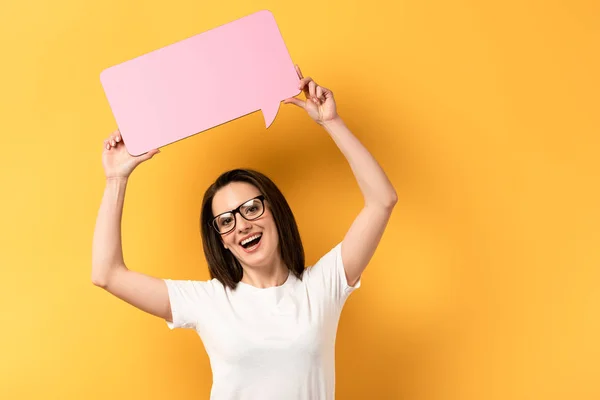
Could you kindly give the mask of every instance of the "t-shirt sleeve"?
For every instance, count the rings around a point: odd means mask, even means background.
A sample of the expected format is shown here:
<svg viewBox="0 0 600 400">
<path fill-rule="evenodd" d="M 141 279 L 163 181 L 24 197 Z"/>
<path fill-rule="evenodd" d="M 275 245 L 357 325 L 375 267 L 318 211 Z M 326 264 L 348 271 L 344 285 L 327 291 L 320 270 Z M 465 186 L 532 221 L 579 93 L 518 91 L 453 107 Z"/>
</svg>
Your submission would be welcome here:
<svg viewBox="0 0 600 400">
<path fill-rule="evenodd" d="M 350 286 L 348 283 L 342 259 L 341 248 L 343 243 L 339 242 L 335 247 L 322 257 L 312 266 L 307 268 L 307 274 L 308 284 L 317 289 L 326 300 L 332 301 L 336 308 L 341 309 L 350 294 L 361 286 L 362 275 L 354 286 Z"/>
<path fill-rule="evenodd" d="M 167 286 L 173 322 L 165 321 L 170 329 L 181 328 L 185 328 L 196 329 L 197 322 L 210 305 L 214 292 L 213 281 L 200 281 L 164 279 Z"/>
</svg>

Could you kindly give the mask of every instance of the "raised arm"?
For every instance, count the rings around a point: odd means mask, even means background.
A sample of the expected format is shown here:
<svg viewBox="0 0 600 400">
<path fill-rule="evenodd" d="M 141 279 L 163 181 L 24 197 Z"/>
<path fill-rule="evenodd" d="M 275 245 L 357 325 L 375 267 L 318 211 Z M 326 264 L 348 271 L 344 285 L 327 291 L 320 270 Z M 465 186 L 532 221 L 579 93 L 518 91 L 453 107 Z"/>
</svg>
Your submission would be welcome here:
<svg viewBox="0 0 600 400">
<path fill-rule="evenodd" d="M 381 239 L 397 200 L 397 195 L 391 183 L 382 169 L 374 158 L 347 127 L 337 113 L 335 101 L 332 91 L 319 85 L 310 77 L 304 78 L 299 68 L 296 67 L 298 75 L 301 80 L 299 87 L 305 93 L 306 101 L 295 98 L 286 99 L 284 103 L 294 104 L 304 109 L 312 119 L 322 126 L 330 135 L 347 160 L 353 172 L 365 200 L 365 205 L 352 224 L 342 242 L 342 259 L 348 283 L 351 287 L 355 285 L 371 259 Z"/>
<path fill-rule="evenodd" d="M 353 286 L 357 283 L 375 252 L 379 244 L 397 201 L 397 195 L 395 191 L 384 172 L 374 158 L 345 125 L 339 117 L 324 124 L 326 130 L 334 140 L 347 159 L 355 176 L 364 198 L 364 206 L 349 228 L 342 242 L 342 259 L 345 269 L 348 285 Z"/>
<path fill-rule="evenodd" d="M 102 157 L 106 178 L 106 184 L 94 231 L 92 250 L 92 269 L 91 278 L 93 283 L 132 305 L 146 312 L 164 319 L 168 321 L 172 320 L 170 306 L 166 284 L 163 280 L 130 270 L 126 267 L 123 257 L 121 238 L 121 222 L 126 189 L 128 180 L 131 173 L 140 163 L 149 159 L 160 151 L 154 150 L 141 156 L 135 157 L 129 155 L 122 141 L 120 134 L 117 130 L 104 143 L 104 148 Z"/>
</svg>

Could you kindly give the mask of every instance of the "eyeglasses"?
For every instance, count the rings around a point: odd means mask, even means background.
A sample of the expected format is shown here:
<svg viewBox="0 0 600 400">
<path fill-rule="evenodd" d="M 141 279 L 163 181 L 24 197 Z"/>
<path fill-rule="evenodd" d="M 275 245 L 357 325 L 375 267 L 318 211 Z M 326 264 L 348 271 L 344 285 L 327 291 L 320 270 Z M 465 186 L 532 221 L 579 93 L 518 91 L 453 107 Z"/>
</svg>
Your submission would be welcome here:
<svg viewBox="0 0 600 400">
<path fill-rule="evenodd" d="M 265 209 L 264 204 L 265 197 L 261 195 L 245 202 L 234 210 L 222 213 L 211 220 L 210 225 L 221 235 L 231 232 L 236 227 L 236 221 L 235 214 L 238 213 L 245 219 L 249 221 L 254 220 L 263 215 Z"/>
</svg>

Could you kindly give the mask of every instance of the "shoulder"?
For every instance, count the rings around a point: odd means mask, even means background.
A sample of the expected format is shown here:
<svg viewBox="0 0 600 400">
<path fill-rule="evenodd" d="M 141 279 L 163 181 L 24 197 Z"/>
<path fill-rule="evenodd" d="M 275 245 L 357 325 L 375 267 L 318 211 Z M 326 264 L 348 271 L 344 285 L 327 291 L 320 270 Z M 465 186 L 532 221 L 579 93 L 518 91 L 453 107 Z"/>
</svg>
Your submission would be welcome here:
<svg viewBox="0 0 600 400">
<path fill-rule="evenodd" d="M 311 287 L 315 290 L 322 293 L 325 298 L 333 299 L 340 308 L 346 299 L 352 292 L 360 287 L 360 281 L 354 286 L 350 286 L 348 283 L 341 255 L 342 242 L 339 242 L 319 259 L 316 263 L 305 270 L 306 281 L 306 285 Z"/>
<path fill-rule="evenodd" d="M 170 295 L 182 295 L 198 297 L 199 296 L 206 296 L 211 297 L 220 292 L 224 292 L 225 290 L 224 286 L 217 279 L 205 280 L 187 280 L 163 279 L 163 280 L 167 286 Z"/>
<path fill-rule="evenodd" d="M 341 263 L 341 242 L 337 244 L 318 259 L 313 265 L 309 266 L 305 269 L 304 274 L 308 279 L 312 279 L 316 277 L 323 277 L 326 275 L 336 272 L 338 266 L 342 266 Z"/>
</svg>

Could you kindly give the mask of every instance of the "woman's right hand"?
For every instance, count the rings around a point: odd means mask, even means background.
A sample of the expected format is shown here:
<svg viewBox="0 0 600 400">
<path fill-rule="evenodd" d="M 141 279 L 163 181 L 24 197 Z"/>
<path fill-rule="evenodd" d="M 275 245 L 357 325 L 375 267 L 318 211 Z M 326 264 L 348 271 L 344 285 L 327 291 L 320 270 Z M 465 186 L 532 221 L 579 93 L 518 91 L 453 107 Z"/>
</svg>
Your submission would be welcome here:
<svg viewBox="0 0 600 400">
<path fill-rule="evenodd" d="M 112 178 L 127 178 L 139 164 L 151 158 L 156 154 L 160 152 L 157 148 L 139 156 L 131 156 L 126 149 L 120 132 L 117 130 L 110 135 L 104 142 L 104 147 L 102 156 L 102 160 L 105 173 L 107 179 Z"/>
</svg>

